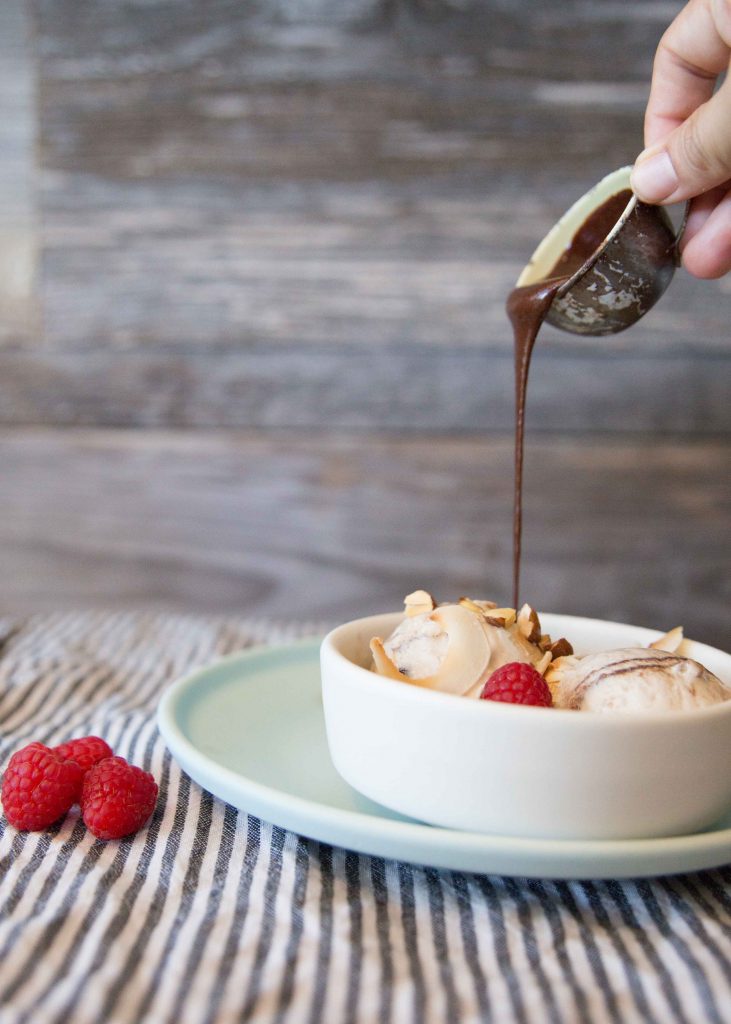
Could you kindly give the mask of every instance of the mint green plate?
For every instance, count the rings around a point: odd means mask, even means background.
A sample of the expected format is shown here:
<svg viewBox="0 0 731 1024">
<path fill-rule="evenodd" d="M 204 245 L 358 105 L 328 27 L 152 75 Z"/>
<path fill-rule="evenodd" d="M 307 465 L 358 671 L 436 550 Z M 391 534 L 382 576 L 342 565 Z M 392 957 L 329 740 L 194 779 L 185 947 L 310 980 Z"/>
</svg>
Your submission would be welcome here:
<svg viewBox="0 0 731 1024">
<path fill-rule="evenodd" d="M 329 757 L 320 693 L 319 640 L 309 640 L 294 645 L 252 650 L 224 659 L 173 684 L 165 693 L 158 708 L 158 726 L 173 756 L 194 780 L 214 795 L 240 809 L 303 835 L 357 851 L 441 868 L 527 877 L 577 878 L 644 877 L 716 867 L 731 862 L 731 815 L 713 829 L 699 834 L 648 840 L 606 841 L 539 840 L 463 832 L 433 827 L 396 814 L 356 793 L 336 772 Z"/>
</svg>

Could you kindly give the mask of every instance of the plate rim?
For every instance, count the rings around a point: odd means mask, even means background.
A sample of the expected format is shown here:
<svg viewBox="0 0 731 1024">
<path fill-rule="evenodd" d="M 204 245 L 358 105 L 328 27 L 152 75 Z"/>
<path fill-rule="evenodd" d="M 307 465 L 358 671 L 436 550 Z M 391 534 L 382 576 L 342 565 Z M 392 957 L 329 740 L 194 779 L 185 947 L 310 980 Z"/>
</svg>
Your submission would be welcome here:
<svg viewBox="0 0 731 1024">
<path fill-rule="evenodd" d="M 174 714 L 187 694 L 211 677 L 239 664 L 245 670 L 261 660 L 271 661 L 293 653 L 318 662 L 321 634 L 286 643 L 270 645 L 260 644 L 220 657 L 178 678 L 165 689 L 157 705 L 157 725 L 166 745 L 184 772 L 219 799 L 228 800 L 209 787 L 210 778 L 223 780 L 223 787 L 243 796 L 248 806 L 234 805 L 269 822 L 313 838 L 373 856 L 410 860 L 376 848 L 384 837 L 388 846 L 399 842 L 432 850 L 435 856 L 429 860 L 414 858 L 409 862 L 449 868 L 441 854 L 455 852 L 470 858 L 494 855 L 500 859 L 509 853 L 523 858 L 523 870 L 512 872 L 516 877 L 593 878 L 646 877 L 716 867 L 731 862 L 731 827 L 677 836 L 612 840 L 546 839 L 498 835 L 449 829 L 412 820 L 399 820 L 333 806 L 290 793 L 255 780 L 224 765 L 202 752 L 186 734 Z M 613 869 L 590 872 L 555 870 L 573 859 L 578 867 L 590 867 L 593 860 L 609 862 Z M 709 864 L 678 868 L 678 859 L 686 855 L 710 859 Z M 641 867 L 626 873 L 623 864 L 638 861 L 666 861 L 669 866 Z M 511 874 L 496 867 L 452 867 L 484 873 Z M 552 864 L 548 871 L 525 870 L 525 860 Z M 354 835 L 360 841 L 346 843 L 332 838 L 334 833 Z M 278 819 L 261 811 L 262 807 L 273 809 Z M 728 859 L 722 862 L 713 859 L 724 851 Z M 292 824 L 293 818 L 301 825 L 317 827 L 305 829 Z M 325 824 L 327 835 L 318 825 Z"/>
</svg>

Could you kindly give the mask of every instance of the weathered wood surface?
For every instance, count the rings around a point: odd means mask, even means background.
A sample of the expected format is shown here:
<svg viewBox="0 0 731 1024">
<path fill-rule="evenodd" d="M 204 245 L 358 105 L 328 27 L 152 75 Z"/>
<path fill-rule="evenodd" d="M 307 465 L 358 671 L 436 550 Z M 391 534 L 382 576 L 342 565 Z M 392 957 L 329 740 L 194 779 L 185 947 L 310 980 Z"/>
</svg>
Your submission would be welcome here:
<svg viewBox="0 0 731 1024">
<path fill-rule="evenodd" d="M 327 623 L 398 606 L 405 593 L 422 585 L 446 601 L 466 593 L 510 601 L 511 446 L 508 440 L 425 437 L 418 440 L 360 435 L 321 436 L 119 431 L 35 431 L 0 433 L 0 478 L 4 482 L 0 527 L 0 614 L 68 607 L 138 607 L 217 611 Z M 647 438 L 619 444 L 616 440 L 544 439 L 530 445 L 527 453 L 524 596 L 543 609 L 618 619 L 665 629 L 682 621 L 690 635 L 721 646 L 731 646 L 728 575 L 725 559 L 731 498 L 725 442 L 670 442 Z"/>
<path fill-rule="evenodd" d="M 27 5 L 23 0 L 4 0 L 0 5 L 0 344 L 36 340 L 38 336 L 39 297 L 37 292 L 36 267 L 37 226 L 36 221 L 36 168 L 34 151 L 36 120 L 31 36 Z"/>
<path fill-rule="evenodd" d="M 210 428 L 229 426 L 240 428 L 363 429 L 414 432 L 509 433 L 513 420 L 513 364 L 511 354 L 457 344 L 425 350 L 393 344 L 349 346 L 346 352 L 328 346 L 262 345 L 236 347 L 213 347 L 195 352 L 162 346 L 114 352 L 103 346 L 82 353 L 43 348 L 25 352 L 7 351 L 0 361 L 2 368 L 0 424 L 33 424 Z M 672 434 L 729 435 L 729 360 L 721 353 L 700 356 L 669 352 L 661 361 L 641 352 L 619 352 L 607 346 L 595 352 L 572 353 L 539 345 L 531 371 L 527 421 L 532 431 L 635 433 L 641 430 Z"/>
<path fill-rule="evenodd" d="M 619 4 L 613 0 L 529 3 L 381 0 L 271 0 L 253 5 L 223 0 L 107 4 L 98 0 L 37 0 L 33 3 L 39 98 L 43 333 L 29 343 L 0 347 L 0 422 L 176 427 L 339 426 L 470 432 L 510 430 L 510 339 L 503 308 L 508 289 L 540 237 L 569 203 L 609 169 L 632 160 L 641 144 L 641 123 L 654 47 L 680 3 Z M 729 370 L 730 281 L 699 284 L 680 273 L 670 292 L 640 326 L 614 341 L 579 342 L 548 330 L 534 380 L 531 412 L 536 429 L 728 432 L 731 416 L 722 383 Z"/>
<path fill-rule="evenodd" d="M 40 254 L 41 274 L 27 277 L 19 317 L 7 303 L 9 277 L 0 276 L 0 614 L 70 606 L 159 607 L 329 621 L 397 605 L 406 591 L 424 584 L 446 599 L 467 592 L 510 596 L 512 370 L 504 297 L 538 240 L 571 202 L 608 170 L 632 160 L 641 145 L 641 120 L 655 44 L 680 2 L 453 0 L 150 0 L 130 5 L 81 0 L 8 0 L 0 6 L 2 131 L 27 162 L 30 139 L 37 138 L 36 163 L 0 196 L 0 210 L 22 212 L 21 245 Z M 541 607 L 670 627 L 680 620 L 699 638 L 728 645 L 730 279 L 700 284 L 679 273 L 665 299 L 636 329 L 611 341 L 579 341 L 548 330 L 538 349 L 531 383 L 526 490 L 525 593 Z M 9 147 L 2 142 L 0 172 L 10 181 Z"/>
</svg>

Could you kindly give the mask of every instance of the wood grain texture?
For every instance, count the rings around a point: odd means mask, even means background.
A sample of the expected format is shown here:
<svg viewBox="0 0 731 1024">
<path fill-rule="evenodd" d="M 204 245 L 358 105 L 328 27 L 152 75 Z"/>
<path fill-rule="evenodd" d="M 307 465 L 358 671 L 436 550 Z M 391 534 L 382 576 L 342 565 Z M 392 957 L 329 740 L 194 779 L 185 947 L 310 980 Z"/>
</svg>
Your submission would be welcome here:
<svg viewBox="0 0 731 1024">
<path fill-rule="evenodd" d="M 154 0 L 120 4 L 94 0 L 27 0 L 34 31 L 27 53 L 37 67 L 40 276 L 32 284 L 43 327 L 4 333 L 0 347 L 0 615 L 66 606 L 159 607 L 329 621 L 397 605 L 418 584 L 447 599 L 469 591 L 509 599 L 512 366 L 504 298 L 536 243 L 570 203 L 609 169 L 631 161 L 638 150 L 653 48 L 681 3 L 572 0 L 566 3 L 490 0 Z M 731 280 L 700 284 L 679 273 L 666 297 L 638 327 L 610 341 L 578 341 L 549 329 L 539 344 L 531 380 L 526 485 L 526 592 L 540 607 L 666 626 L 682 621 L 697 638 L 728 644 L 729 317 Z"/>
<path fill-rule="evenodd" d="M 89 0 L 36 0 L 43 194 L 43 345 L 0 352 L 0 423 L 239 427 L 340 425 L 454 431 L 510 430 L 509 334 L 503 309 L 506 293 L 539 239 L 568 205 L 607 170 L 632 160 L 640 146 L 642 113 L 656 40 L 681 4 L 594 2 L 549 3 L 280 0 L 245 5 L 231 0 L 159 0 L 128 6 Z M 532 402 L 535 428 L 727 432 L 731 418 L 720 382 L 728 371 L 729 280 L 700 284 L 679 273 L 667 297 L 634 331 L 611 342 L 578 343 L 549 330 L 542 344 L 547 356 Z M 562 420 L 566 386 L 577 396 Z"/>
<path fill-rule="evenodd" d="M 423 585 L 445 601 L 466 593 L 510 600 L 511 444 L 506 440 L 340 436 L 100 431 L 22 431 L 0 434 L 0 477 L 3 481 L 0 552 L 3 575 L 0 614 L 69 607 L 141 607 L 223 612 L 327 623 L 398 606 L 405 593 Z M 532 443 L 527 451 L 524 596 L 546 610 L 605 617 L 663 628 L 683 623 L 691 636 L 722 646 L 731 644 L 727 563 L 731 509 L 728 446 L 723 442 L 668 442 L 644 437 L 623 445 L 609 439 L 562 439 Z"/>
<path fill-rule="evenodd" d="M 449 347 L 414 348 L 395 344 L 351 345 L 347 347 L 283 345 L 212 346 L 196 353 L 176 345 L 113 351 L 102 345 L 82 352 L 43 348 L 31 352 L 5 351 L 0 358 L 0 424 L 127 427 L 242 428 L 369 429 L 376 434 L 385 431 L 510 435 L 513 418 L 513 362 L 510 353 L 455 344 Z M 633 434 L 639 431 L 702 436 L 728 434 L 728 359 L 720 353 L 700 359 L 686 352 L 667 353 L 662 359 L 612 346 L 575 348 L 551 347 L 539 343 L 531 371 L 527 420 L 530 431 Z"/>
<path fill-rule="evenodd" d="M 22 0 L 4 0 L 0 7 L 0 345 L 37 340 L 39 325 L 39 300 L 36 277 L 37 235 L 36 206 L 36 173 L 34 149 L 36 125 L 35 87 L 30 26 L 26 2 Z"/>
<path fill-rule="evenodd" d="M 298 345 L 400 344 L 418 348 L 458 344 L 508 351 L 511 336 L 504 308 L 507 295 L 536 244 L 570 203 L 594 183 L 589 174 L 571 189 L 560 186 L 565 198 L 551 201 L 559 186 L 544 191 L 522 171 L 502 179 L 488 178 L 474 186 L 484 194 L 462 195 L 459 183 L 369 181 L 351 184 L 319 182 L 300 185 L 157 181 L 138 184 L 70 180 L 65 174 L 47 180 L 44 196 L 46 223 L 44 254 L 47 340 L 52 346 L 75 350 L 102 345 L 113 349 L 173 344 L 198 351 L 214 344 L 236 348 L 249 344 Z M 731 285 L 725 280 L 700 283 L 679 271 L 669 293 L 637 328 L 613 341 L 595 338 L 589 347 L 601 353 L 608 345 L 658 356 L 678 350 L 695 355 L 727 351 Z M 547 329 L 552 345 L 577 347 L 571 336 Z"/>
</svg>

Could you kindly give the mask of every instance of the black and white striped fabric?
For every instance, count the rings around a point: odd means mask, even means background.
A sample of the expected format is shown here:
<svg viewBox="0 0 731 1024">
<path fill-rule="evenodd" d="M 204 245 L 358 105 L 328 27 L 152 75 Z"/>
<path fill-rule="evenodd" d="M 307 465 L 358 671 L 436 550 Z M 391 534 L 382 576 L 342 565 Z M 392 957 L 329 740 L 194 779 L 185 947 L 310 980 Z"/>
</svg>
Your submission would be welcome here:
<svg viewBox="0 0 731 1024">
<path fill-rule="evenodd" d="M 170 616 L 81 614 L 35 617 L 22 624 L 0 622 L 0 765 L 32 738 L 54 745 L 72 735 L 101 734 L 120 754 L 152 771 L 160 782 L 160 803 L 147 829 L 119 842 L 97 842 L 75 815 L 47 832 L 24 834 L 0 823 L 0 1024 L 139 1024 L 218 1024 L 245 1021 L 315 1024 L 322 1022 L 570 1022 L 731 1021 L 731 868 L 655 881 L 586 883 L 541 882 L 438 871 L 359 855 L 302 838 L 237 811 L 204 792 L 179 770 L 156 731 L 155 710 L 162 688 L 193 667 L 254 643 L 285 641 L 312 628 L 276 629 L 265 624 Z"/>
</svg>

